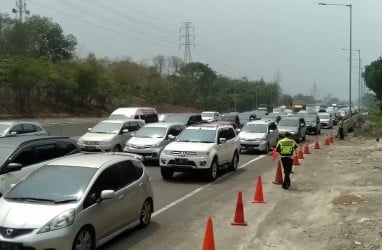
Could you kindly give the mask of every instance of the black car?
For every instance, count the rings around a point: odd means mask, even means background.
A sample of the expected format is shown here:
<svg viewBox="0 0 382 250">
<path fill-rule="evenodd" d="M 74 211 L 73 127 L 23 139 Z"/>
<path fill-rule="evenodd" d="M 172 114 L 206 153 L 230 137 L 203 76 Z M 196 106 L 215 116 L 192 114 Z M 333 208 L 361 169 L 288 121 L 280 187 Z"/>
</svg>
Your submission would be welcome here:
<svg viewBox="0 0 382 250">
<path fill-rule="evenodd" d="M 223 113 L 220 115 L 220 119 L 218 120 L 225 121 L 234 122 L 238 128 L 240 128 L 242 127 L 242 123 L 240 121 L 239 114 L 237 112 L 234 112 L 230 113 Z"/>
<path fill-rule="evenodd" d="M 305 116 L 305 120 L 307 127 L 307 131 L 306 129 L 307 134 L 310 134 L 317 135 L 321 133 L 321 126 L 320 119 L 318 115 L 307 115 Z"/>
<path fill-rule="evenodd" d="M 178 122 L 182 123 L 186 126 L 187 126 L 200 123 L 202 122 L 202 118 L 200 113 L 167 113 L 162 115 L 161 118 L 161 122 Z"/>
<path fill-rule="evenodd" d="M 6 182 L 7 176 L 8 173 L 15 172 L 27 167 L 33 164 L 49 160 L 55 158 L 80 152 L 79 148 L 77 146 L 76 142 L 69 137 L 53 136 L 17 136 L 11 137 L 0 138 L 0 197 L 4 191 L 5 185 L 1 185 L 3 181 Z"/>
</svg>

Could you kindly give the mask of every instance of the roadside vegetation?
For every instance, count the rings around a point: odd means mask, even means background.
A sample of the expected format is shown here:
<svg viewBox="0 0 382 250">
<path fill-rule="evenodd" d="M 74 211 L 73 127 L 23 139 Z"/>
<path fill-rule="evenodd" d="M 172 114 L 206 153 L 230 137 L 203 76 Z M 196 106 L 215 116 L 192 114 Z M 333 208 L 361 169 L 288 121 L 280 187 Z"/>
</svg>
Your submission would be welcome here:
<svg viewBox="0 0 382 250">
<path fill-rule="evenodd" d="M 137 63 L 127 58 L 116 60 L 105 58 L 98 58 L 92 53 L 82 59 L 76 55 L 77 41 L 73 35 L 65 35 L 60 25 L 47 17 L 33 16 L 22 22 L 0 13 L 0 118 L 72 115 L 103 115 L 120 106 L 154 106 L 161 112 L 216 110 L 221 112 L 254 110 L 258 104 L 265 104 L 269 106 L 291 105 L 294 100 L 316 103 L 313 97 L 300 94 L 292 96 L 283 93 L 277 81 L 267 82 L 262 79 L 252 81 L 243 76 L 241 79 L 233 79 L 217 73 L 209 65 L 199 62 L 185 63 L 180 57 L 156 55 L 149 64 Z M 365 78 L 373 91 L 378 91 L 382 77 L 375 73 L 381 64 L 366 69 Z M 339 100 L 330 96 L 328 103 L 334 103 Z M 377 94 L 377 98 L 382 96 Z"/>
</svg>

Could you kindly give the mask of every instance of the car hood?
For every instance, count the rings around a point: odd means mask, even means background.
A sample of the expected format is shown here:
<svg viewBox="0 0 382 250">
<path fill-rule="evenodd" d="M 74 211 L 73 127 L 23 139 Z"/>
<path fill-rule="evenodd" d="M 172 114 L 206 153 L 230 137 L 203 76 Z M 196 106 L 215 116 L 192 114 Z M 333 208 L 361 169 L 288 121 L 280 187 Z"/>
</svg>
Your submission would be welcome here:
<svg viewBox="0 0 382 250">
<path fill-rule="evenodd" d="M 209 151 L 213 146 L 214 148 L 215 143 L 206 143 L 188 142 L 172 142 L 166 146 L 165 149 L 166 150 L 177 151 L 195 151 L 202 152 Z"/>
<path fill-rule="evenodd" d="M 323 122 L 329 122 L 330 119 L 324 119 L 320 118 L 320 121 Z"/>
<path fill-rule="evenodd" d="M 239 138 L 242 139 L 258 139 L 263 138 L 267 135 L 264 133 L 257 133 L 251 132 L 243 131 L 239 133 Z"/>
<path fill-rule="evenodd" d="M 292 131 L 297 131 L 299 130 L 295 127 L 291 126 L 278 126 L 278 128 L 279 132 Z"/>
<path fill-rule="evenodd" d="M 86 141 L 104 141 L 112 139 L 117 134 L 112 134 L 94 133 L 89 132 L 85 134 L 79 139 Z"/>
<path fill-rule="evenodd" d="M 12 202 L 8 201 L 3 198 L 0 198 L 0 226 L 8 228 L 27 228 L 29 229 L 40 228 L 50 221 L 52 219 L 57 216 L 63 212 L 73 208 L 75 203 L 66 204 L 62 205 L 55 205 L 36 203 L 32 203 Z"/>
<path fill-rule="evenodd" d="M 127 143 L 132 144 L 139 146 L 149 145 L 160 144 L 165 139 L 163 138 L 149 138 L 135 137 L 131 137 L 127 142 Z"/>
</svg>

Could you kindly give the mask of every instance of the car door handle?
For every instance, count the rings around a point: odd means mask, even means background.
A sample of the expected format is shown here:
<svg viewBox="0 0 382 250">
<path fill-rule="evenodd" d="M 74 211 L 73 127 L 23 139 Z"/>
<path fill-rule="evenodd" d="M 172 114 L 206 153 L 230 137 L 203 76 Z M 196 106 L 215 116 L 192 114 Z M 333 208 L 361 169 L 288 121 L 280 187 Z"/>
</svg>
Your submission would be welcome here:
<svg viewBox="0 0 382 250">
<path fill-rule="evenodd" d="M 125 196 L 124 195 L 120 195 L 118 198 L 118 200 L 123 200 Z"/>
<path fill-rule="evenodd" d="M 139 183 L 138 186 L 139 188 L 143 187 L 143 183 Z"/>
</svg>

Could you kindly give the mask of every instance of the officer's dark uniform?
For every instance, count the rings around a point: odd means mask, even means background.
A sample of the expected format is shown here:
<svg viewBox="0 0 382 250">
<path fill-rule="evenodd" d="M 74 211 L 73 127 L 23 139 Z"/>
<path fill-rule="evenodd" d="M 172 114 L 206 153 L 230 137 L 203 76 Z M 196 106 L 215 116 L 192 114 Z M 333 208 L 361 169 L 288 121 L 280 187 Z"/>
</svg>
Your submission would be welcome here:
<svg viewBox="0 0 382 250">
<path fill-rule="evenodd" d="M 282 188 L 287 189 L 290 187 L 290 174 L 292 170 L 293 162 L 293 154 L 294 150 L 298 147 L 297 143 L 292 139 L 291 138 L 291 134 L 287 132 L 284 138 L 278 141 L 277 145 L 276 146 L 277 151 L 280 153 L 281 157 L 282 164 L 284 169 L 284 181 L 282 187 Z"/>
<path fill-rule="evenodd" d="M 342 117 L 341 116 L 339 123 L 339 134 L 340 140 L 343 140 L 344 138 L 344 122 Z"/>
</svg>

